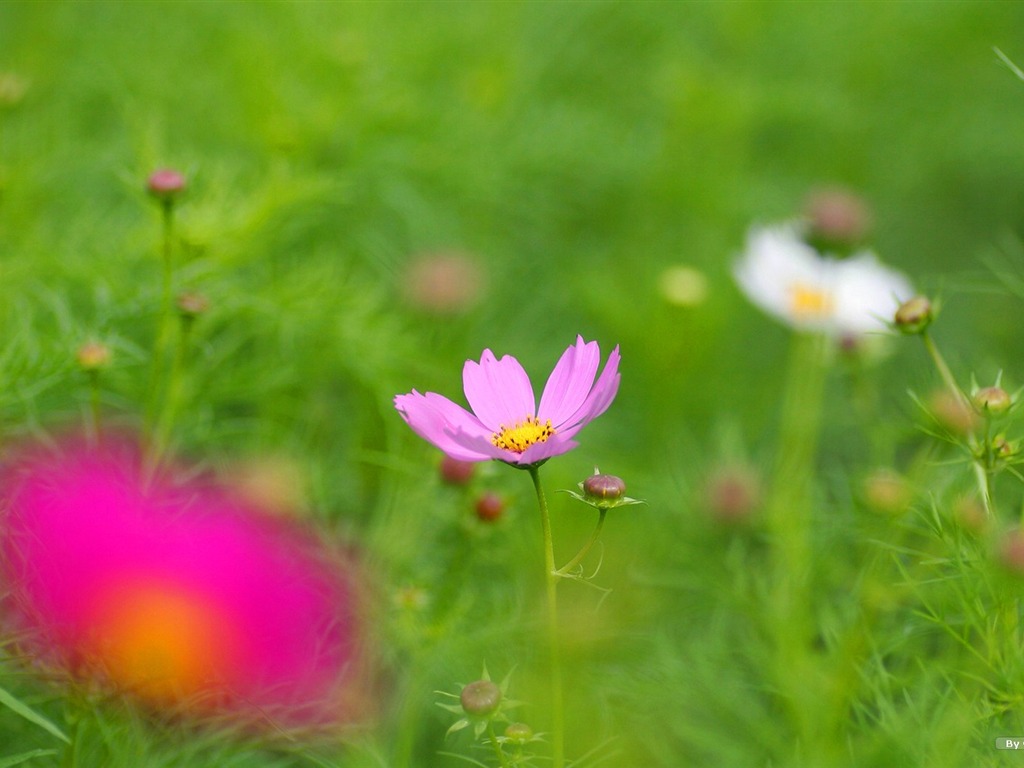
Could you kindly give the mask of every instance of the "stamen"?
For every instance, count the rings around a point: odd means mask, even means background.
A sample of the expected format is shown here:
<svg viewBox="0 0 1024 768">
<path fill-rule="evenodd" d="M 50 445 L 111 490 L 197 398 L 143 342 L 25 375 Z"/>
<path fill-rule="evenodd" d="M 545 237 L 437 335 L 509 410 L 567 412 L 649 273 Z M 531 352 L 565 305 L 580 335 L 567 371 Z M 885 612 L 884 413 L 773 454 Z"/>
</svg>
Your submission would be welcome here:
<svg viewBox="0 0 1024 768">
<path fill-rule="evenodd" d="M 817 288 L 800 283 L 794 283 L 790 288 L 790 311 L 798 318 L 822 317 L 831 314 L 834 309 L 834 302 L 832 296 L 827 292 Z"/>
<path fill-rule="evenodd" d="M 546 442 L 555 432 L 550 420 L 546 420 L 542 425 L 535 416 L 527 416 L 525 420 L 515 423 L 511 428 L 501 424 L 500 431 L 493 434 L 491 440 L 494 446 L 517 453 L 522 453 L 533 444 Z"/>
</svg>

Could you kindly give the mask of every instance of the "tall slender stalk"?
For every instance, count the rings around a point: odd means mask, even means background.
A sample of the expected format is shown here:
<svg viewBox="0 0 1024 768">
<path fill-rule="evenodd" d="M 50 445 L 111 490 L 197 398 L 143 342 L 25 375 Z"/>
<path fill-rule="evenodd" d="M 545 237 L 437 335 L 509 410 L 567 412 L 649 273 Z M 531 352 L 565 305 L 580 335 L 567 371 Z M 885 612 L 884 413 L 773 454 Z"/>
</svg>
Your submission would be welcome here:
<svg viewBox="0 0 1024 768">
<path fill-rule="evenodd" d="M 794 336 L 783 397 L 774 479 L 766 510 L 774 547 L 767 617 L 775 648 L 775 683 L 784 698 L 800 741 L 800 749 L 811 749 L 822 737 L 818 715 L 807 701 L 806 680 L 801 678 L 811 673 L 810 666 L 815 663 L 811 649 L 813 630 L 810 587 L 812 562 L 813 484 L 821 421 L 826 368 L 824 363 L 826 339 L 819 335 L 800 334 Z"/>
<path fill-rule="evenodd" d="M 552 730 L 551 736 L 552 750 L 552 768 L 564 768 L 564 708 L 557 608 L 557 585 L 561 575 L 556 570 L 549 510 L 540 480 L 538 466 L 530 466 L 529 472 L 534 485 L 541 516 L 542 533 L 544 545 L 550 668 L 551 682 Z"/>
</svg>

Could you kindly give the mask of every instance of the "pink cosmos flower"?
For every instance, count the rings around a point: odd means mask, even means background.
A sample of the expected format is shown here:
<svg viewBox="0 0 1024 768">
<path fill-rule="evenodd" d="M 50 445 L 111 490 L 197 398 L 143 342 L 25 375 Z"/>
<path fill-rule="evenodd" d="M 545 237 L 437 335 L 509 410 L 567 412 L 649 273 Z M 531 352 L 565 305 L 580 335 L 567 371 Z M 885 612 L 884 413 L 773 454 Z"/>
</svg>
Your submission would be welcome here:
<svg viewBox="0 0 1024 768">
<path fill-rule="evenodd" d="M 479 362 L 466 361 L 463 372 L 464 391 L 472 413 L 439 394 L 413 392 L 395 397 L 395 406 L 414 432 L 455 459 L 466 461 L 500 460 L 513 465 L 528 467 L 569 451 L 578 445 L 571 437 L 609 407 L 619 388 L 619 347 L 613 350 L 600 376 L 595 380 L 601 358 L 598 342 L 586 342 L 578 335 L 576 343 L 564 352 L 548 379 L 538 407 L 530 380 L 518 360 L 507 355 L 497 360 L 489 348 L 484 351 Z"/>
<path fill-rule="evenodd" d="M 362 631 L 354 569 L 287 521 L 258 515 L 221 488 L 193 479 L 175 479 L 168 471 L 147 480 L 139 452 L 126 441 L 92 445 L 76 439 L 54 451 L 25 450 L 0 473 L 0 593 L 6 593 L 4 618 L 27 637 L 27 651 L 47 666 L 104 683 L 158 705 L 187 705 L 201 711 L 230 711 L 252 721 L 269 715 L 275 723 L 291 726 L 325 725 L 347 721 L 366 703 L 358 700 Z"/>
</svg>

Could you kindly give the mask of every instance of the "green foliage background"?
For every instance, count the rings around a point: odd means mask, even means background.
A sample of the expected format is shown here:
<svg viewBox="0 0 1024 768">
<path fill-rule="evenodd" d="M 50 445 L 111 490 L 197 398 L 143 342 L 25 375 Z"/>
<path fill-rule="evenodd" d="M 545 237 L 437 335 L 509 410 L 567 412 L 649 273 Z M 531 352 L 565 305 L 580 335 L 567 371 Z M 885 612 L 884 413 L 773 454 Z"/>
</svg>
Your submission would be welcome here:
<svg viewBox="0 0 1024 768">
<path fill-rule="evenodd" d="M 964 648 L 929 630 L 920 602 L 900 603 L 899 575 L 878 575 L 877 588 L 906 609 L 873 626 L 850 681 L 831 676 L 828 660 L 790 711 L 774 696 L 775 651 L 760 628 L 758 536 L 715 531 L 705 520 L 697 492 L 711 467 L 739 458 L 770 468 L 790 334 L 745 303 L 729 272 L 751 222 L 787 219 L 816 185 L 837 182 L 859 191 L 874 207 L 878 254 L 944 303 L 937 333 L 960 379 L 1021 381 L 1021 230 L 1024 225 L 1024 87 L 992 49 L 1024 62 L 1024 5 L 986 2 L 789 3 L 593 2 L 5 2 L 0 3 L 0 68 L 28 79 L 25 98 L 0 112 L 0 427 L 8 442 L 81 419 L 89 397 L 73 353 L 89 337 L 111 343 L 116 358 L 102 380 L 104 409 L 116 423 L 138 424 L 152 396 L 147 376 L 159 305 L 159 216 L 142 189 L 148 172 L 165 164 L 186 170 L 191 184 L 179 212 L 178 287 L 203 291 L 213 306 L 198 326 L 186 406 L 173 429 L 176 447 L 197 461 L 216 463 L 263 454 L 286 455 L 303 467 L 312 512 L 326 528 L 363 549 L 378 579 L 381 725 L 352 746 L 263 744 L 205 735 L 111 704 L 85 729 L 83 765 L 423 765 L 459 765 L 438 750 L 459 751 L 432 692 L 475 678 L 485 662 L 498 677 L 514 666 L 513 686 L 542 731 L 545 720 L 538 528 L 526 476 L 493 466 L 476 481 L 510 498 L 508 518 L 492 529 L 474 523 L 468 498 L 437 483 L 435 452 L 409 432 L 392 408 L 392 395 L 415 388 L 459 395 L 461 363 L 486 348 L 516 355 L 539 380 L 578 333 L 622 350 L 622 387 L 613 408 L 585 431 L 580 449 L 545 466 L 548 488 L 571 488 L 597 465 L 626 478 L 631 493 L 650 502 L 609 519 L 600 584 L 615 589 L 596 610 L 600 593 L 567 583 L 570 749 L 577 756 L 597 744 L 610 765 L 1002 765 L 989 737 L 1023 735 L 1020 661 L 998 690 L 1017 697 L 980 710 Z M 869 373 L 878 419 L 867 423 L 852 410 L 850 384 L 839 372 L 829 380 L 821 455 L 821 637 L 841 636 L 859 605 L 846 585 L 863 581 L 873 556 L 859 542 L 887 536 L 857 516 L 854 482 L 876 463 L 899 466 L 921 440 L 907 388 L 927 393 L 937 382 L 921 350 L 908 340 Z M 448 248 L 476 254 L 487 271 L 488 293 L 478 308 L 454 320 L 425 316 L 403 297 L 413 256 Z M 710 281 L 707 302 L 673 307 L 659 294 L 659 275 L 678 263 L 698 268 Z M 816 755 L 800 751 L 801 722 L 828 700 L 849 708 Z M 57 744 L 14 713 L 0 711 L 0 756 Z M 0 683 L 60 720 L 56 690 L 26 679 L 15 659 L 0 668 Z M 553 494 L 556 540 L 570 553 L 591 522 L 567 497 Z M 413 617 L 392 606 L 392 595 L 410 585 L 428 590 L 432 607 Z M 918 505 L 924 519 L 952 481 L 930 479 Z M 1003 489 L 1009 507 L 1020 506 L 1018 489 Z"/>
</svg>

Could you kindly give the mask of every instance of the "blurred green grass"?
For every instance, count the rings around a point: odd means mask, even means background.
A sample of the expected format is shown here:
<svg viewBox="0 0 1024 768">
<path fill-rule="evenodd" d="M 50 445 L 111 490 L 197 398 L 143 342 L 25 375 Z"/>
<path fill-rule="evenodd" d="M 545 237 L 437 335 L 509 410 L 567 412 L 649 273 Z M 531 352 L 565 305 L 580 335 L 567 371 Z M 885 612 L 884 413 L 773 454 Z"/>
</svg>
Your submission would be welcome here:
<svg viewBox="0 0 1024 768">
<path fill-rule="evenodd" d="M 182 450 L 206 462 L 270 453 L 292 456 L 306 468 L 311 506 L 325 523 L 368 544 L 387 588 L 440 582 L 466 543 L 451 532 L 458 501 L 444 495 L 433 476 L 435 457 L 392 412 L 391 396 L 415 388 L 458 395 L 462 362 L 486 347 L 516 355 L 536 379 L 578 333 L 623 350 L 623 386 L 613 409 L 585 432 L 579 449 L 545 468 L 550 488 L 571 487 L 595 466 L 625 476 L 631 492 L 651 503 L 609 522 L 601 583 L 615 586 L 599 619 L 577 618 L 594 638 L 581 640 L 571 712 L 596 711 L 600 737 L 633 728 L 624 765 L 681 765 L 678 760 L 738 766 L 764 753 L 784 754 L 788 735 L 756 724 L 780 715 L 744 698 L 758 644 L 747 637 L 734 564 L 746 544 L 710 533 L 694 503 L 704 472 L 718 461 L 745 452 L 755 463 L 770 464 L 788 335 L 755 311 L 731 284 L 730 265 L 751 222 L 783 219 L 797 211 L 809 189 L 837 182 L 857 190 L 873 205 L 882 258 L 945 300 L 939 334 L 958 374 L 1021 380 L 1018 296 L 1005 285 L 1024 263 L 1024 85 L 997 59 L 993 46 L 1024 62 L 1015 32 L 1024 23 L 1024 7 L 1012 3 L 216 3 L 5 2 L 0 4 L 0 68 L 29 82 L 23 101 L 0 112 L 0 332 L 4 333 L 0 426 L 10 438 L 79 417 L 87 402 L 73 352 L 90 336 L 115 347 L 115 367 L 104 377 L 104 406 L 115 420 L 133 423 L 146 399 L 147 354 L 159 304 L 158 216 L 141 189 L 147 173 L 168 164 L 188 171 L 191 188 L 180 210 L 179 284 L 210 296 L 212 309 L 198 327 L 191 407 L 182 413 L 174 437 Z M 474 561 L 495 583 L 477 587 L 466 616 L 451 618 L 431 649 L 394 650 L 399 697 L 424 696 L 411 706 L 420 729 L 406 735 L 422 765 L 437 765 L 444 726 L 429 693 L 475 673 L 484 660 L 520 673 L 538 700 L 531 606 L 517 603 L 518 590 L 533 587 L 534 524 L 526 478 L 499 472 L 491 480 L 515 501 L 513 519 L 490 537 L 473 530 Z M 872 462 L 893 460 L 915 436 L 907 387 L 925 391 L 935 383 L 916 347 L 894 345 L 895 354 L 872 371 L 891 456 L 876 456 L 851 413 L 849 388 L 839 375 L 830 382 L 823 459 L 827 487 L 843 512 L 832 534 L 838 542 L 853 528 L 849 480 Z M 485 265 L 489 290 L 482 304 L 460 318 L 438 319 L 417 311 L 403 298 L 409 263 L 417 253 L 459 248 Z M 692 308 L 663 300 L 657 285 L 664 268 L 684 263 L 705 273 L 708 299 Z M 557 533 L 561 542 L 585 536 L 589 520 L 554 498 Z M 724 733 L 747 724 L 751 735 L 725 744 Z M 845 560 L 834 568 L 837 583 L 855 566 Z M 706 690 L 725 690 L 704 712 Z"/>
</svg>

